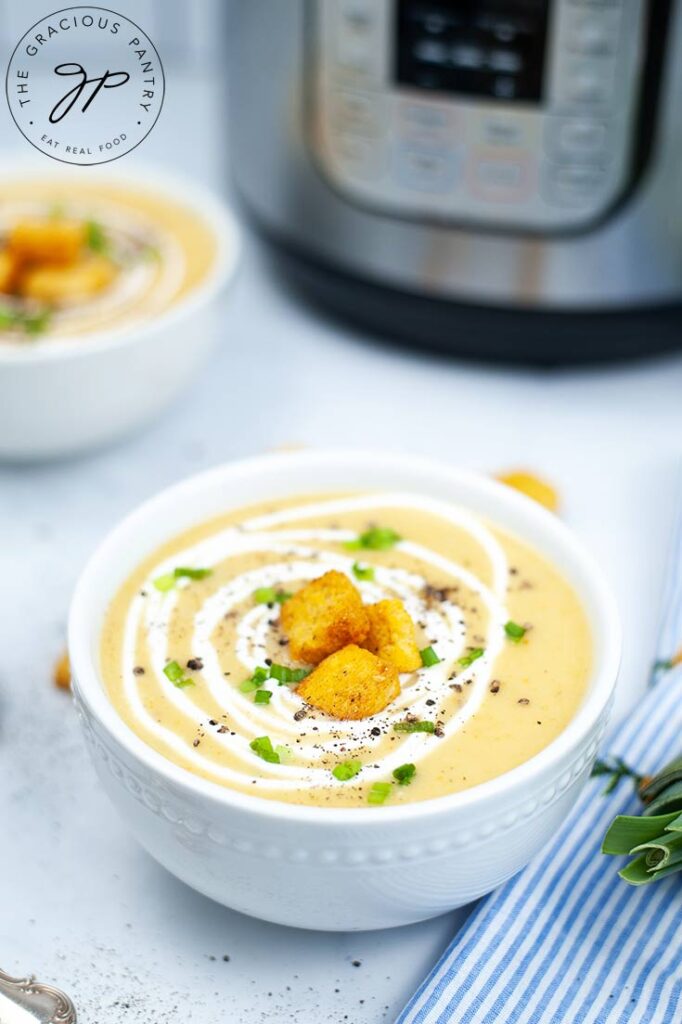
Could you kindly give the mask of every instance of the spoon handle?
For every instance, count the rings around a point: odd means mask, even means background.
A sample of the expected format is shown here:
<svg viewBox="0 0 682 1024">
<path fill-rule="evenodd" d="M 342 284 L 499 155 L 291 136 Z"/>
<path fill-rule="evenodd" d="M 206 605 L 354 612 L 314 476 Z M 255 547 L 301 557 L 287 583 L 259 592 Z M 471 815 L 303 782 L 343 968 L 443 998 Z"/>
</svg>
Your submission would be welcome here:
<svg viewBox="0 0 682 1024">
<path fill-rule="evenodd" d="M 0 970 L 0 1024 L 76 1024 L 77 1018 L 75 1006 L 67 995 L 55 987 L 37 982 L 34 977 L 14 978 Z"/>
</svg>

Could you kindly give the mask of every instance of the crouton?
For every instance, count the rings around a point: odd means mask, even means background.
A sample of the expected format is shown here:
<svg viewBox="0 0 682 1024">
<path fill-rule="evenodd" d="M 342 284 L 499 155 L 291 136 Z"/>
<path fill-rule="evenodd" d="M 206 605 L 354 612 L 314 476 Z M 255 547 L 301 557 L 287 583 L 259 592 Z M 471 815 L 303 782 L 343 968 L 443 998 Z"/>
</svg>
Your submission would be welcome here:
<svg viewBox="0 0 682 1024">
<path fill-rule="evenodd" d="M 18 222 L 9 232 L 8 247 L 11 253 L 19 262 L 57 265 L 64 266 L 76 262 L 84 245 L 86 237 L 86 228 L 83 222 L 64 219 L 27 219 Z"/>
<path fill-rule="evenodd" d="M 68 654 L 65 652 L 58 660 L 54 667 L 53 674 L 54 683 L 58 688 L 68 690 L 71 685 L 71 672 Z"/>
<path fill-rule="evenodd" d="M 520 492 L 539 503 L 552 512 L 556 512 L 559 507 L 559 498 L 558 494 L 551 484 L 532 473 L 525 471 L 513 471 L 497 475 L 498 481 Z"/>
<path fill-rule="evenodd" d="M 352 643 L 361 644 L 366 638 L 369 631 L 369 619 L 358 592 L 346 576 L 337 571 L 331 571 L 307 584 L 284 603 L 281 614 L 282 626 L 289 639 L 290 650 L 293 658 L 302 662 L 316 664 L 329 655 Z"/>
<path fill-rule="evenodd" d="M 351 644 L 329 656 L 299 685 L 297 691 L 306 703 L 337 719 L 362 719 L 381 712 L 400 692 L 400 683 L 397 669 L 363 648 Z"/>
<path fill-rule="evenodd" d="M 20 282 L 21 295 L 49 304 L 67 304 L 86 299 L 99 292 L 111 282 L 116 272 L 114 264 L 104 257 L 94 256 L 71 267 L 39 267 L 27 269 Z"/>
<path fill-rule="evenodd" d="M 415 625 L 399 599 L 384 600 L 366 607 L 370 623 L 369 633 L 363 646 L 383 660 L 392 664 L 401 672 L 411 672 L 421 667 L 421 656 L 415 640 Z"/>
<path fill-rule="evenodd" d="M 5 250 L 0 251 L 0 293 L 11 293 L 16 269 L 16 265 L 14 260 L 10 253 Z"/>
</svg>

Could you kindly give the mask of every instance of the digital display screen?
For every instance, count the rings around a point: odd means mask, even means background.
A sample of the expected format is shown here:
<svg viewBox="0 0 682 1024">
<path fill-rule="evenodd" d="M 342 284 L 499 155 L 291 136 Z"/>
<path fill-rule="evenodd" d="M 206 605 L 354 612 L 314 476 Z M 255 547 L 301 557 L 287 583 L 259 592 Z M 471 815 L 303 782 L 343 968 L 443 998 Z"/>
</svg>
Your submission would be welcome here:
<svg viewBox="0 0 682 1024">
<path fill-rule="evenodd" d="M 398 0 L 397 9 L 396 79 L 399 83 L 429 90 L 510 102 L 540 102 L 542 98 L 549 0 L 408 0 Z"/>
</svg>

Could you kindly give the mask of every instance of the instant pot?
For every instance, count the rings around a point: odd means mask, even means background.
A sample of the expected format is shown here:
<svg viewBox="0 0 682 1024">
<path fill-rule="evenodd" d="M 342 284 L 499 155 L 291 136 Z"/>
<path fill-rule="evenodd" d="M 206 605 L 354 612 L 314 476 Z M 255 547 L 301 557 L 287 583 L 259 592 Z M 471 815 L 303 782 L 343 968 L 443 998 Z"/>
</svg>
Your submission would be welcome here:
<svg viewBox="0 0 682 1024">
<path fill-rule="evenodd" d="M 673 0 L 251 0 L 231 0 L 227 27 L 231 159 L 235 184 L 255 222 L 285 260 L 289 274 L 318 301 L 395 339 L 472 355 L 552 363 L 624 356 L 674 348 L 682 344 L 682 14 Z"/>
</svg>

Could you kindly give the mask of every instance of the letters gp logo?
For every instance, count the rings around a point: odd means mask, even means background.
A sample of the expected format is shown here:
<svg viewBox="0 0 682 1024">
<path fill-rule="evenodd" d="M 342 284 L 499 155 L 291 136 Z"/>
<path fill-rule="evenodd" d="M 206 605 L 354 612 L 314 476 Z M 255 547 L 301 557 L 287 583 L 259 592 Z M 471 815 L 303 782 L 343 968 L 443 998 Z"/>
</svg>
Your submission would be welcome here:
<svg viewBox="0 0 682 1024">
<path fill-rule="evenodd" d="M 163 68 L 156 47 L 141 28 L 124 16 L 100 7 L 80 6 L 58 11 L 42 19 L 29 29 L 18 43 L 11 57 L 6 74 L 6 90 L 9 107 L 16 125 L 28 141 L 43 153 L 63 162 L 85 165 L 100 163 L 116 159 L 138 146 L 152 129 L 161 111 L 165 85 Z"/>
</svg>

